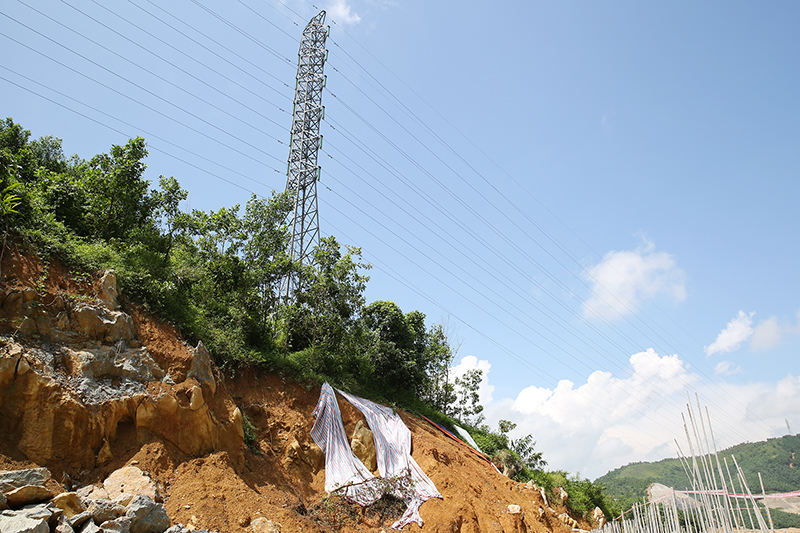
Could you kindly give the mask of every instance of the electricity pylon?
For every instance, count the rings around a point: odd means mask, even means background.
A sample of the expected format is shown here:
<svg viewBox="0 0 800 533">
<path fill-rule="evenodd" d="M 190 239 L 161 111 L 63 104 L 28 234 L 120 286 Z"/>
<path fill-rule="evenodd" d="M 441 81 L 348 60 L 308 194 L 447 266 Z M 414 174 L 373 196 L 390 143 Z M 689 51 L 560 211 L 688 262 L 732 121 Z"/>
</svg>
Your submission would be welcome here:
<svg viewBox="0 0 800 533">
<path fill-rule="evenodd" d="M 316 182 L 319 178 L 318 152 L 321 146 L 320 123 L 324 115 L 322 103 L 322 91 L 325 85 L 323 70 L 327 55 L 325 44 L 329 31 L 329 26 L 324 25 L 326 11 L 321 11 L 308 24 L 303 32 L 299 53 L 288 165 L 286 191 L 293 191 L 294 207 L 291 223 L 292 234 L 289 251 L 291 259 L 305 265 L 312 263 L 313 248 L 319 243 L 319 224 Z M 299 281 L 296 276 L 290 275 L 284 281 L 281 294 L 286 304 L 292 300 Z"/>
</svg>

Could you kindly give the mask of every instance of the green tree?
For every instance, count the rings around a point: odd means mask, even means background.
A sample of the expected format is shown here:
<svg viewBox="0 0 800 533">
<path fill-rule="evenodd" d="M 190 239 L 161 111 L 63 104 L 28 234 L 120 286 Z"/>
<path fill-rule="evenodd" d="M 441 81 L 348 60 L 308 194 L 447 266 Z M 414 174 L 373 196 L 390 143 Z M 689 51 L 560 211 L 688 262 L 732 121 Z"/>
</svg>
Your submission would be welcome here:
<svg viewBox="0 0 800 533">
<path fill-rule="evenodd" d="M 142 161 L 148 155 L 144 138 L 135 138 L 130 140 L 123 146 L 113 145 L 109 153 L 95 156 L 88 163 L 81 185 L 86 188 L 86 206 L 85 217 L 92 236 L 106 240 L 113 239 L 123 240 L 129 232 L 139 230 L 147 223 L 152 223 L 152 219 L 155 203 L 149 192 L 149 182 L 142 177 L 147 165 Z"/>
<path fill-rule="evenodd" d="M 454 381 L 457 397 L 457 401 L 454 411 L 454 415 L 459 418 L 462 422 L 475 427 L 479 426 L 484 420 L 483 411 L 484 407 L 480 404 L 480 400 L 478 391 L 483 378 L 483 371 L 480 369 L 473 369 L 466 372 L 461 377 L 456 377 Z"/>
<path fill-rule="evenodd" d="M 363 313 L 363 322 L 372 335 L 369 351 L 369 358 L 376 381 L 380 381 L 382 387 L 386 387 L 393 391 L 411 388 L 414 389 L 420 373 L 415 355 L 415 338 L 418 333 L 420 316 L 416 315 L 411 317 L 415 324 L 411 324 L 408 318 L 393 301 L 376 301 L 367 306 Z"/>
<path fill-rule="evenodd" d="M 334 236 L 322 238 L 314 253 L 314 266 L 295 266 L 299 281 L 299 288 L 295 294 L 295 302 L 283 308 L 280 314 L 284 317 L 285 335 L 285 348 L 293 352 L 310 348 L 318 353 L 319 368 L 336 373 L 342 371 L 344 366 L 354 362 L 354 358 L 363 346 L 363 330 L 360 320 L 365 301 L 363 295 L 368 278 L 360 272 L 372 266 L 361 262 L 361 249 L 344 245 L 344 252 Z"/>
<path fill-rule="evenodd" d="M 154 212 L 155 216 L 159 219 L 164 230 L 162 245 L 164 257 L 164 265 L 168 264 L 170 254 L 176 239 L 186 236 L 191 224 L 191 215 L 180 210 L 180 202 L 186 200 L 188 196 L 188 191 L 184 190 L 175 178 L 160 176 L 159 181 L 160 188 L 152 193 Z"/>
<path fill-rule="evenodd" d="M 447 415 L 452 415 L 452 407 L 456 399 L 455 388 L 450 370 L 456 351 L 451 345 L 452 335 L 448 335 L 446 325 L 441 322 L 430 327 L 426 336 L 427 368 L 425 373 L 426 377 L 420 398 L 431 407 Z"/>
<path fill-rule="evenodd" d="M 9 230 L 9 226 L 8 221 L 11 214 L 17 214 L 16 209 L 20 202 L 20 198 L 11 192 L 16 186 L 16 184 L 12 185 L 9 185 L 0 192 L 0 216 L 1 214 L 4 222 L 4 229 L 2 247 L 0 250 L 0 269 L 2 265 L 2 260 L 6 246 L 6 242 Z"/>
<path fill-rule="evenodd" d="M 274 194 L 268 199 L 259 198 L 254 194 L 246 206 L 243 223 L 243 230 L 247 237 L 242 250 L 244 261 L 248 268 L 254 300 L 257 304 L 253 311 L 255 319 L 266 329 L 269 325 L 270 335 L 274 337 L 272 322 L 278 310 L 281 282 L 292 270 L 293 266 L 287 253 L 289 236 L 286 218 L 292 207 L 291 195 L 284 193 Z"/>
</svg>

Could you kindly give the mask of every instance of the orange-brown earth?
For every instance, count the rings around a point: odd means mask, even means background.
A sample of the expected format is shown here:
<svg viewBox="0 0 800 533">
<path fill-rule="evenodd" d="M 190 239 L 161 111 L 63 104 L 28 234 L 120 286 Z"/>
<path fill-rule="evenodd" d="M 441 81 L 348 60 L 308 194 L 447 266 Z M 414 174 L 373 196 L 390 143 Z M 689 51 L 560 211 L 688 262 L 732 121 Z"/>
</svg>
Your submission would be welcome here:
<svg viewBox="0 0 800 533">
<path fill-rule="evenodd" d="M 402 506 L 385 500 L 367 509 L 349 505 L 324 493 L 324 464 L 311 438 L 312 412 L 320 392 L 319 384 L 300 384 L 260 369 L 240 368 L 226 374 L 214 368 L 218 383 L 214 394 L 203 383 L 202 391 L 216 420 L 229 420 L 236 408 L 256 427 L 256 444 L 249 449 L 240 441 L 222 441 L 199 457 L 182 450 L 174 428 L 160 428 L 152 423 L 146 429 L 123 415 L 111 432 L 74 447 L 65 439 L 46 461 L 35 462 L 19 448 L 27 418 L 18 410 L 29 404 L 13 401 L 13 391 L 0 394 L 0 470 L 45 466 L 54 474 L 49 487 L 59 492 L 88 483 L 99 483 L 117 468 L 133 464 L 151 475 L 161 487 L 169 517 L 176 523 L 225 532 L 247 532 L 251 521 L 262 516 L 278 524 L 282 533 L 305 531 L 388 531 L 392 522 L 402 514 Z M 557 517 L 567 509 L 557 502 L 544 503 L 539 491 L 504 477 L 482 459 L 417 416 L 401 411 L 400 415 L 412 432 L 413 457 L 435 483 L 443 498 L 424 502 L 420 511 L 426 532 L 565 532 L 573 530 Z M 172 395 L 183 408 L 188 405 L 198 381 L 188 377 L 193 351 L 174 328 L 129 303 L 122 307 L 133 319 L 138 340 L 147 349 L 159 366 L 169 373 L 175 384 L 152 382 L 147 385 L 148 395 Z M 0 290 L 8 294 L 33 287 L 46 307 L 56 296 L 91 299 L 100 291 L 99 276 L 77 276 L 53 259 L 46 268 L 36 256 L 8 250 L 3 260 Z M 0 357 L 7 357 L 11 340 L 28 348 L 53 347 L 40 335 L 19 333 L 19 320 L 7 317 L 0 322 Z M 349 435 L 362 415 L 343 399 L 338 400 Z M 102 406 L 89 406 L 84 417 L 73 420 L 55 418 L 57 424 L 88 424 L 96 417 L 104 417 Z M 592 529 L 589 521 L 574 515 L 582 529 Z M 87 468 L 86 445 L 97 459 Z M 54 401 L 62 392 L 55 390 L 40 401 Z M 520 505 L 520 514 L 509 513 L 509 504 Z M 101 458 L 105 437 L 110 451 Z M 414 523 L 404 530 L 420 531 Z M 178 431 L 192 431 L 190 425 Z"/>
</svg>

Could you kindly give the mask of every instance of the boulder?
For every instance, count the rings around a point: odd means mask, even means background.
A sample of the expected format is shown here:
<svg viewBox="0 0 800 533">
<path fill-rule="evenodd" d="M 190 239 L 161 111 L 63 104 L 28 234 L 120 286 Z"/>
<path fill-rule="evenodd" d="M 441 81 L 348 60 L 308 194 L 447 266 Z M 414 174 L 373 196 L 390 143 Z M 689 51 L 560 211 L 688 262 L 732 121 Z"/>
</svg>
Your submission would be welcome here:
<svg viewBox="0 0 800 533">
<path fill-rule="evenodd" d="M 9 507 L 16 508 L 49 500 L 53 497 L 53 493 L 48 489 L 42 486 L 36 485 L 26 485 L 6 493 L 7 502 Z"/>
<path fill-rule="evenodd" d="M 320 447 L 315 442 L 311 442 L 308 447 L 305 451 L 309 463 L 312 467 L 314 473 L 319 471 L 323 468 L 324 464 L 324 453 Z"/>
<path fill-rule="evenodd" d="M 351 448 L 354 454 L 367 468 L 371 472 L 377 472 L 377 458 L 373 433 L 363 421 L 359 420 L 356 424 L 351 440 Z"/>
<path fill-rule="evenodd" d="M 54 521 L 56 517 L 62 515 L 62 511 L 60 509 L 56 508 L 49 503 L 45 504 L 41 503 L 39 504 L 35 504 L 27 505 L 18 511 L 19 512 L 30 518 L 36 519 L 43 518 L 49 522 Z"/>
<path fill-rule="evenodd" d="M 280 531 L 272 521 L 267 519 L 263 517 L 258 517 L 251 522 L 249 528 L 252 533 L 280 533 Z"/>
<path fill-rule="evenodd" d="M 77 530 L 82 526 L 88 521 L 94 521 L 90 520 L 92 516 L 90 511 L 86 510 L 79 514 L 73 516 L 70 519 L 71 524 L 74 529 Z"/>
<path fill-rule="evenodd" d="M 113 270 L 107 270 L 104 273 L 100 281 L 100 286 L 97 297 L 111 309 L 115 310 L 119 308 L 118 298 L 119 294 L 116 272 Z"/>
<path fill-rule="evenodd" d="M 44 486 L 46 482 L 51 478 L 51 472 L 46 468 L 35 468 L 31 469 L 26 469 L 7 471 L 0 471 L 0 492 L 8 492 L 14 489 L 29 485 L 33 485 Z"/>
<path fill-rule="evenodd" d="M 3 513 L 0 517 L 0 531 L 3 533 L 50 533 L 50 529 L 47 520 L 42 518 L 31 518 L 22 513 L 17 512 L 10 515 Z"/>
<path fill-rule="evenodd" d="M 190 370 L 187 374 L 187 378 L 195 378 L 201 385 L 207 383 L 211 390 L 212 396 L 216 391 L 216 382 L 213 373 L 213 368 L 210 354 L 201 341 L 199 341 L 197 346 L 194 351 L 192 359 L 192 365 Z"/>
<path fill-rule="evenodd" d="M 0 492 L 0 511 L 2 511 L 9 508 L 8 507 L 7 499 L 4 493 Z"/>
<path fill-rule="evenodd" d="M 133 320 L 128 314 L 117 311 L 112 311 L 102 306 L 91 304 L 80 304 L 69 314 L 69 322 L 75 331 L 91 339 L 108 342 L 113 344 L 120 340 L 132 341 L 135 337 L 135 328 Z"/>
<path fill-rule="evenodd" d="M 192 411 L 196 411 L 205 405 L 205 401 L 202 393 L 202 389 L 198 386 L 194 386 L 191 391 L 190 408 Z"/>
<path fill-rule="evenodd" d="M 126 508 L 123 506 L 109 500 L 91 500 L 88 506 L 88 509 L 95 523 L 100 524 L 109 520 L 112 520 L 126 514 Z"/>
<path fill-rule="evenodd" d="M 103 483 L 104 488 L 110 499 L 117 501 L 120 496 L 130 496 L 129 500 L 138 495 L 145 495 L 156 501 L 160 501 L 161 497 L 155 483 L 136 466 L 126 466 L 111 473 Z"/>
<path fill-rule="evenodd" d="M 290 443 L 286 451 L 286 455 L 283 462 L 285 466 L 290 466 L 302 472 L 306 472 L 313 475 L 320 471 L 324 465 L 324 454 L 317 444 L 312 443 L 306 450 L 300 443 L 296 436 Z"/>
<path fill-rule="evenodd" d="M 492 461 L 505 476 L 512 478 L 523 470 L 524 466 L 520 460 L 516 456 L 511 454 L 508 450 L 500 450 L 492 459 Z"/>
<path fill-rule="evenodd" d="M 79 495 L 75 492 L 68 492 L 66 493 L 61 493 L 53 498 L 53 504 L 64 512 L 63 513 L 66 517 L 71 518 L 81 513 L 87 509 L 83 504 Z"/>
<path fill-rule="evenodd" d="M 96 525 L 93 520 L 88 520 L 85 524 L 81 530 L 81 533 L 103 533 L 99 526 Z"/>
<path fill-rule="evenodd" d="M 115 519 L 107 521 L 101 524 L 100 529 L 103 533 L 130 533 L 131 521 L 128 517 L 124 516 Z"/>
<path fill-rule="evenodd" d="M 606 518 L 603 512 L 599 507 L 595 507 L 592 513 L 592 520 L 596 525 L 596 529 L 602 529 L 606 521 Z"/>
<path fill-rule="evenodd" d="M 171 526 L 171 522 L 163 505 L 157 503 L 147 496 L 143 495 L 139 495 L 129 504 L 126 515 L 131 521 L 130 533 L 161 533 Z"/>
<path fill-rule="evenodd" d="M 106 500 L 110 499 L 108 494 L 103 487 L 101 487 L 94 485 L 88 485 L 78 489 L 76 493 L 80 498 L 90 500 Z"/>
<path fill-rule="evenodd" d="M 65 516 L 63 515 L 58 517 L 54 530 L 53 529 L 54 533 L 75 533 L 75 530 L 72 526 L 72 522 Z"/>
</svg>

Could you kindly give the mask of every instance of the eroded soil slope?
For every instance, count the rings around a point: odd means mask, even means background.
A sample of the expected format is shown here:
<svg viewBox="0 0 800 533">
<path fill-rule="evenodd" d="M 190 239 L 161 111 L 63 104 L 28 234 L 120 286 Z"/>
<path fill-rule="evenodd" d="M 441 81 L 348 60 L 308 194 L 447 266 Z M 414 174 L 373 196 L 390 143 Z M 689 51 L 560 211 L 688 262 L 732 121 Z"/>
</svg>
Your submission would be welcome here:
<svg viewBox="0 0 800 533">
<path fill-rule="evenodd" d="M 175 330 L 116 295 L 112 275 L 75 276 L 54 260 L 45 266 L 37 257 L 14 251 L 3 258 L 0 299 L 0 470 L 44 465 L 53 472 L 55 492 L 103 481 L 114 470 L 134 463 L 159 483 L 171 521 L 224 532 L 249 532 L 251 521 L 263 516 L 280 525 L 281 533 L 300 531 L 384 531 L 402 512 L 402 505 L 387 500 L 367 509 L 352 507 L 324 493 L 324 459 L 309 435 L 320 387 L 316 384 L 299 384 L 262 370 L 244 368 L 227 375 L 203 358 L 203 348 L 186 345 Z M 426 532 L 519 532 L 570 531 L 561 503 L 543 501 L 540 491 L 501 476 L 492 466 L 420 418 L 400 412 L 413 435 L 413 456 L 444 496 L 424 503 L 421 510 Z M 345 400 L 338 400 L 349 435 L 363 416 Z M 245 446 L 243 419 L 253 424 L 255 441 Z M 575 516 L 584 530 L 591 527 L 587 521 Z M 405 530 L 419 531 L 415 523 Z"/>
</svg>

